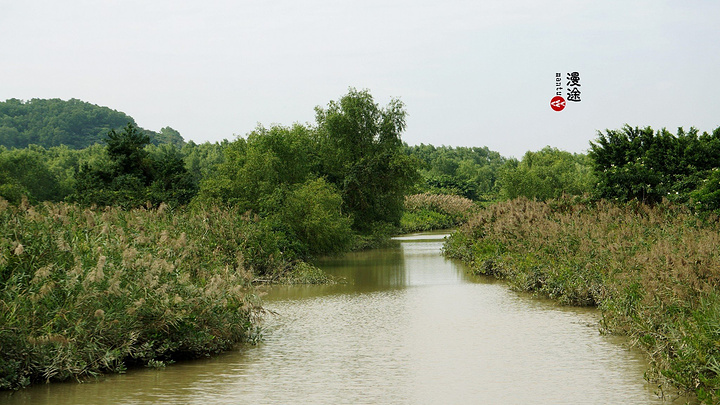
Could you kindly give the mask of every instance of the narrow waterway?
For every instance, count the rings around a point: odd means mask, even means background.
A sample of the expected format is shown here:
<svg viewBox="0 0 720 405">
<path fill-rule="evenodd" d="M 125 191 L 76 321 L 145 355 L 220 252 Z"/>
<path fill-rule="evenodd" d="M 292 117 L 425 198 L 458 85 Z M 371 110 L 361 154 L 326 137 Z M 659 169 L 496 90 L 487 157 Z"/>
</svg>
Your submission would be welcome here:
<svg viewBox="0 0 720 405">
<path fill-rule="evenodd" d="M 646 364 L 641 356 L 617 339 L 598 334 L 598 314 L 595 310 L 567 308 L 512 292 L 501 282 L 469 276 L 461 264 L 441 256 L 442 234 L 401 237 L 390 247 L 320 261 L 317 265 L 334 275 L 346 279 L 346 283 L 328 286 L 286 286 L 269 288 L 265 305 L 277 314 L 267 317 L 264 342 L 209 359 L 175 364 L 161 370 L 134 370 L 124 375 L 111 376 L 97 382 L 42 385 L 0 398 L 0 402 L 11 404 L 443 404 L 645 404 L 664 403 L 643 379 Z"/>
</svg>

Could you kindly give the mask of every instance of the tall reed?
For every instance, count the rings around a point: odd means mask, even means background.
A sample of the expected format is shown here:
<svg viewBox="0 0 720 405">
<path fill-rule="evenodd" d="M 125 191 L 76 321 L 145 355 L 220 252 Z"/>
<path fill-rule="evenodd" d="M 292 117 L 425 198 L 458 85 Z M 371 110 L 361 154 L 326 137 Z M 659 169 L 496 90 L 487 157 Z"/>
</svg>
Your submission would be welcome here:
<svg viewBox="0 0 720 405">
<path fill-rule="evenodd" d="M 636 343 L 647 351 L 654 366 L 652 376 L 686 390 L 695 391 L 701 400 L 716 404 L 720 399 L 720 249 L 720 226 L 716 217 L 701 219 L 686 208 L 665 203 L 652 207 L 637 203 L 618 205 L 604 201 L 587 202 L 566 198 L 542 202 L 519 199 L 495 204 L 473 216 L 445 245 L 445 254 L 461 259 L 477 273 L 506 278 L 515 288 L 541 293 L 570 305 L 597 305 L 603 312 L 603 325 L 607 331 L 631 336 Z"/>
<path fill-rule="evenodd" d="M 266 254 L 258 241 L 267 237 L 256 220 L 229 210 L 210 209 L 170 211 L 165 205 L 156 210 L 87 209 L 62 203 L 31 206 L 24 203 L 15 208 L 0 198 L 0 361 L 0 389 L 15 389 L 34 382 L 86 377 L 105 372 L 121 372 L 131 365 L 161 364 L 172 359 L 201 356 L 228 349 L 239 341 L 257 338 L 257 320 L 263 311 L 252 283 L 253 272 L 269 271 L 275 259 Z"/>
<path fill-rule="evenodd" d="M 436 229 L 444 229 L 453 227 L 466 221 L 472 213 L 476 211 L 478 207 L 473 201 L 467 198 L 454 195 L 424 193 L 406 196 L 404 206 L 405 210 L 401 222 L 401 227 L 404 232 L 424 231 Z"/>
</svg>

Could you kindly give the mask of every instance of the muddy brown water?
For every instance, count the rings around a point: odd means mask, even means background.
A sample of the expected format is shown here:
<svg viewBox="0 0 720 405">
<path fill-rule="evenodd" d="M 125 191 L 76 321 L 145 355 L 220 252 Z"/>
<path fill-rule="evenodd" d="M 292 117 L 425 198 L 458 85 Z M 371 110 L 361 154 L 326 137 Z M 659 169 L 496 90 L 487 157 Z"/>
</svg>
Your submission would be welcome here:
<svg viewBox="0 0 720 405">
<path fill-rule="evenodd" d="M 177 363 L 162 369 L 135 370 L 89 382 L 40 385 L 0 398 L 2 404 L 297 404 L 662 404 L 657 388 L 642 379 L 648 365 L 640 353 L 629 348 L 623 340 L 598 333 L 599 314 L 596 310 L 561 307 L 551 302 L 512 292 L 503 282 L 468 275 L 462 264 L 441 256 L 442 234 L 422 234 L 399 238 L 389 247 L 321 260 L 316 264 L 347 283 L 327 286 L 284 286 L 268 288 L 265 306 L 277 314 L 266 317 L 264 342 L 254 346 L 248 345 L 209 359 Z M 673 403 L 685 403 L 683 397 Z"/>
</svg>

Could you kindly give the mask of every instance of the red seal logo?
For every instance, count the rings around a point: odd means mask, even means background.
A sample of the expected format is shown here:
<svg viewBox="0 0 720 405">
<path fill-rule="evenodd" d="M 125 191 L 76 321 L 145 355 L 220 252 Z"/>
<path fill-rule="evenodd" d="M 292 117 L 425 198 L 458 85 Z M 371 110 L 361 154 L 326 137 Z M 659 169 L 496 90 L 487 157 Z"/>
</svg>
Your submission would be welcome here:
<svg viewBox="0 0 720 405">
<path fill-rule="evenodd" d="M 550 103 L 551 107 L 554 111 L 561 111 L 565 108 L 566 104 L 566 102 L 564 98 L 560 96 L 556 96 L 552 98 Z"/>
</svg>

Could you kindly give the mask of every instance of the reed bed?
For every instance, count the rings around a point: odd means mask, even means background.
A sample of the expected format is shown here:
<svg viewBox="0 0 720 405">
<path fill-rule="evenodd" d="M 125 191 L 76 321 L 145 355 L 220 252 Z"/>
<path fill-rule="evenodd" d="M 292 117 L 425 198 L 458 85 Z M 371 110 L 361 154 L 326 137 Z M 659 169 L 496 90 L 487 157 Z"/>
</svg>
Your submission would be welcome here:
<svg viewBox="0 0 720 405">
<path fill-rule="evenodd" d="M 471 200 L 461 196 L 453 195 L 424 193 L 407 196 L 405 198 L 405 211 L 401 220 L 401 227 L 404 232 L 408 232 L 425 231 L 437 229 L 445 229 L 453 227 L 467 221 L 471 214 L 477 210 L 477 205 Z"/>
<path fill-rule="evenodd" d="M 207 355 L 231 348 L 238 342 L 257 339 L 257 321 L 263 312 L 252 283 L 254 273 L 268 272 L 278 264 L 270 252 L 262 251 L 267 235 L 258 221 L 230 210 L 214 209 L 171 211 L 164 206 L 154 210 L 88 209 L 63 203 L 32 206 L 25 203 L 15 207 L 0 199 L 0 374 L 0 389 L 16 389 L 40 381 L 79 379 L 107 372 L 122 372 L 129 366 L 161 366 L 170 361 Z"/>
<path fill-rule="evenodd" d="M 699 400 L 717 404 L 720 398 L 720 226 L 715 216 L 701 218 L 686 208 L 665 202 L 652 207 L 638 203 L 620 205 L 603 201 L 592 202 L 564 198 L 543 202 L 520 199 L 495 204 L 476 214 L 450 238 L 445 247 L 446 255 L 463 260 L 474 272 L 507 279 L 516 289 L 544 294 L 565 304 L 598 306 L 603 312 L 603 329 L 608 332 L 627 335 L 648 353 L 653 367 L 647 378 L 697 393 Z"/>
</svg>

